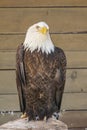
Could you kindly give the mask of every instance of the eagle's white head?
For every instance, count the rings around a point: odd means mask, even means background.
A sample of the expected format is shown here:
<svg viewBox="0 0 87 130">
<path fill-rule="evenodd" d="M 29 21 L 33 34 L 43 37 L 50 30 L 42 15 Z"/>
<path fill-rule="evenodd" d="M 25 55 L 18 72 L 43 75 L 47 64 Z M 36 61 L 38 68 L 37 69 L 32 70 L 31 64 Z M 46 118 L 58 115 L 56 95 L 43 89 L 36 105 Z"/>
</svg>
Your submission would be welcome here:
<svg viewBox="0 0 87 130">
<path fill-rule="evenodd" d="M 41 49 L 42 53 L 46 52 L 44 53 L 48 54 L 52 52 L 54 52 L 54 46 L 52 41 L 50 37 L 49 30 L 49 26 L 44 22 L 39 22 L 35 24 L 30 27 L 29 28 L 27 31 L 24 43 L 24 47 L 27 51 L 29 49 L 32 53 L 35 49 L 36 50 L 39 52 Z"/>
</svg>

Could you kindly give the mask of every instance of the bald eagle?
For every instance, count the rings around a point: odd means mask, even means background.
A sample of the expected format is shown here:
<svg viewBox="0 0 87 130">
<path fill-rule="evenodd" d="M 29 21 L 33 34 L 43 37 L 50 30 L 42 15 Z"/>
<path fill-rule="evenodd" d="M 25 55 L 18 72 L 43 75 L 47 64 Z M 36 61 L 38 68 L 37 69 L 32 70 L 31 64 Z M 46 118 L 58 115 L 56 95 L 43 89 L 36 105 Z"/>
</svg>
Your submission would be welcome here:
<svg viewBox="0 0 87 130">
<path fill-rule="evenodd" d="M 51 39 L 49 31 L 49 26 L 44 22 L 39 22 L 35 24 L 29 27 L 29 28 L 27 31 L 25 39 L 23 44 L 20 44 L 17 49 L 16 60 L 16 80 L 19 98 L 21 112 L 24 114 L 26 114 L 29 119 L 30 120 L 34 120 L 38 119 L 39 120 L 43 120 L 45 116 L 46 118 L 47 119 L 53 115 L 54 113 L 58 113 L 60 110 L 61 103 L 62 97 L 63 92 L 65 83 L 66 71 L 66 58 L 63 50 L 57 47 L 55 47 Z"/>
</svg>

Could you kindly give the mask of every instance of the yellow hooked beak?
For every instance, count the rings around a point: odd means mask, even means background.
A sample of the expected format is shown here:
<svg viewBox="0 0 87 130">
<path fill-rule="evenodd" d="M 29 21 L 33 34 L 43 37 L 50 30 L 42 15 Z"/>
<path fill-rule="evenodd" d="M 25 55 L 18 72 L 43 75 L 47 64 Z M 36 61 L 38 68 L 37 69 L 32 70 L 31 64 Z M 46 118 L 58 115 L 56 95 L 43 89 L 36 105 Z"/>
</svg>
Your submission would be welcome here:
<svg viewBox="0 0 87 130">
<path fill-rule="evenodd" d="M 41 34 L 46 34 L 48 30 L 46 27 L 43 27 L 39 29 L 39 32 L 43 33 Z"/>
</svg>

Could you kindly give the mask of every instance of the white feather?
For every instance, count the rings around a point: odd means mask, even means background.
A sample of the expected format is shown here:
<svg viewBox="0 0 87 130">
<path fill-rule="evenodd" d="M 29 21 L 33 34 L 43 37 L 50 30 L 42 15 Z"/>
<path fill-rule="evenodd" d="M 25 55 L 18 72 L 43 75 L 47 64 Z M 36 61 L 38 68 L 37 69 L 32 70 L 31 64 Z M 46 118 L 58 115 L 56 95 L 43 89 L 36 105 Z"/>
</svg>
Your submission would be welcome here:
<svg viewBox="0 0 87 130">
<path fill-rule="evenodd" d="M 37 49 L 38 53 L 41 49 L 42 53 L 46 52 L 44 53 L 48 54 L 52 52 L 54 52 L 54 46 L 52 41 L 50 37 L 49 30 L 46 34 L 42 34 L 42 33 L 38 31 L 36 27 L 39 26 L 40 27 L 44 27 L 44 26 L 48 29 L 49 29 L 48 25 L 44 22 L 40 22 L 36 24 L 35 24 L 29 28 L 26 34 L 25 40 L 24 43 L 24 47 L 27 51 L 28 49 L 32 52 Z"/>
</svg>

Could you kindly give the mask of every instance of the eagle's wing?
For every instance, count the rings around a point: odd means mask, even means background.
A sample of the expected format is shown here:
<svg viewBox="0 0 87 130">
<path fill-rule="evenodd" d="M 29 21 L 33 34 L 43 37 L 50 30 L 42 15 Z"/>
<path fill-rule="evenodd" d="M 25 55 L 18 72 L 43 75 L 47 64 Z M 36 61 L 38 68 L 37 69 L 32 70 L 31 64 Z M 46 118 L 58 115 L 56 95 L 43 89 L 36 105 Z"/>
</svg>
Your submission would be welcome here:
<svg viewBox="0 0 87 130">
<path fill-rule="evenodd" d="M 66 76 L 66 63 L 67 65 L 66 61 L 66 57 L 63 50 L 59 48 L 57 48 L 57 52 L 59 65 L 58 69 L 60 70 L 60 78 L 58 77 L 59 78 L 58 83 L 58 88 L 56 92 L 56 103 L 58 107 L 58 110 L 60 110 L 62 97 L 63 96 L 63 92 L 65 84 Z"/>
<path fill-rule="evenodd" d="M 22 43 L 18 48 L 17 50 L 16 59 L 16 80 L 18 92 L 20 105 L 21 112 L 23 112 L 24 114 L 26 105 L 24 93 L 23 91 L 23 87 L 24 88 L 26 84 L 25 77 L 24 63 L 23 61 L 24 57 L 24 48 Z"/>
</svg>

